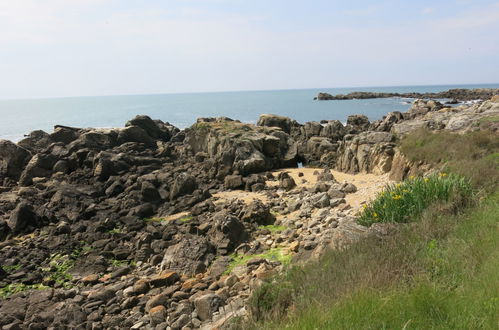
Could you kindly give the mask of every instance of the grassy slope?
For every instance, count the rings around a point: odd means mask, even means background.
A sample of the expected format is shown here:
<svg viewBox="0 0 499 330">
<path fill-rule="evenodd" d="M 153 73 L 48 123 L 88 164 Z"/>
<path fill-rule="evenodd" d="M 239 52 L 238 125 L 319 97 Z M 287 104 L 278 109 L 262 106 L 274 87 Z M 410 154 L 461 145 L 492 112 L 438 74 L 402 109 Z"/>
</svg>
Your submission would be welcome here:
<svg viewBox="0 0 499 330">
<path fill-rule="evenodd" d="M 314 262 L 304 267 L 296 267 L 255 292 L 250 303 L 253 319 L 243 328 L 334 329 L 495 329 L 499 328 L 499 195 L 497 191 L 498 160 L 491 161 L 490 155 L 496 155 L 498 150 L 497 136 L 475 133 L 464 138 L 453 139 L 446 134 L 440 139 L 434 135 L 417 133 L 402 143 L 405 151 L 413 160 L 445 161 L 450 170 L 470 177 L 476 188 L 488 191 L 490 195 L 482 200 L 478 207 L 465 210 L 463 214 L 455 214 L 456 209 L 447 203 L 431 206 L 416 222 L 400 226 L 398 231 L 382 240 L 371 238 L 360 242 L 345 251 L 332 251 L 318 262 Z M 475 169 L 488 165 L 482 175 L 475 175 Z M 429 159 L 437 150 L 444 159 Z M 486 172 L 488 180 L 482 177 Z"/>
</svg>

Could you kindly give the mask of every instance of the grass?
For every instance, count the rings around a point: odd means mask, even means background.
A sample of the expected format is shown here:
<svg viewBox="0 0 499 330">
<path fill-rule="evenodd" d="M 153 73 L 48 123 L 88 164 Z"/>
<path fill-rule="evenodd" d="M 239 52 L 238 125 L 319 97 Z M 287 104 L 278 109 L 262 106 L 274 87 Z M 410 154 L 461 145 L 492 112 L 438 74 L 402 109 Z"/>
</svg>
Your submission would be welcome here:
<svg viewBox="0 0 499 330">
<path fill-rule="evenodd" d="M 482 206 L 462 215 L 443 214 L 440 206 L 433 207 L 423 215 L 421 221 L 405 225 L 395 234 L 382 241 L 372 238 L 361 241 L 344 251 L 331 251 L 318 262 L 314 262 L 302 267 L 295 267 L 256 290 L 250 301 L 251 321 L 243 325 L 244 328 L 259 329 L 386 329 L 390 328 L 421 329 L 427 328 L 446 329 L 496 329 L 499 323 L 499 249 L 499 193 L 485 200 Z"/>
<path fill-rule="evenodd" d="M 13 265 L 4 265 L 3 264 L 2 269 L 8 273 L 12 273 L 20 269 L 21 267 L 21 265 L 17 264 Z"/>
<path fill-rule="evenodd" d="M 40 290 L 46 289 L 50 288 L 42 284 L 38 284 L 28 285 L 21 283 L 13 283 L 1 288 L 0 289 L 0 298 L 4 299 L 16 293 L 17 293 L 29 290 Z"/>
<path fill-rule="evenodd" d="M 115 267 L 120 267 L 127 266 L 129 265 L 134 267 L 136 266 L 136 262 L 132 260 L 126 260 L 110 259 L 110 264 Z"/>
<path fill-rule="evenodd" d="M 402 222 L 387 236 L 379 237 L 372 235 L 353 244 L 348 249 L 327 252 L 319 261 L 313 261 L 303 266 L 293 266 L 253 292 L 248 305 L 250 319 L 233 324 L 235 328 L 255 329 L 499 329 L 499 191 L 499 173 L 498 158 L 499 139 L 492 132 L 475 132 L 464 135 L 453 135 L 444 132 L 433 134 L 421 131 L 411 135 L 402 141 L 403 150 L 407 157 L 416 162 L 422 161 L 453 174 L 429 177 L 426 182 L 423 178 L 414 178 L 397 186 L 392 186 L 360 215 L 366 226 L 374 222 Z M 463 202 L 471 196 L 471 187 L 479 192 L 471 203 Z"/>
<path fill-rule="evenodd" d="M 45 271 L 50 272 L 48 278 L 58 284 L 66 287 L 71 286 L 70 282 L 72 279 L 72 275 L 68 271 L 73 267 L 75 262 L 70 256 L 66 255 L 56 254 L 51 254 L 49 262 L 49 268 L 44 269 Z"/>
<path fill-rule="evenodd" d="M 458 175 L 444 173 L 440 173 L 425 177 L 411 178 L 405 182 L 387 186 L 376 198 L 373 202 L 365 206 L 358 219 L 358 223 L 365 226 L 369 226 L 374 223 L 399 222 L 404 223 L 415 219 L 420 216 L 425 209 L 434 202 L 448 202 L 452 200 L 456 209 L 465 206 L 471 201 L 473 194 L 472 188 L 470 182 L 465 178 Z"/>
<path fill-rule="evenodd" d="M 499 157 L 496 156 L 499 152 L 499 136 L 486 130 L 483 130 L 460 135 L 444 131 L 440 131 L 435 133 L 425 130 L 419 130 L 405 137 L 401 142 L 401 150 L 409 159 L 416 162 L 420 161 L 440 167 L 448 172 L 458 174 L 469 178 L 474 187 L 482 189 L 487 193 L 495 192 L 499 186 Z"/>
<path fill-rule="evenodd" d="M 259 226 L 258 229 L 262 229 L 270 231 L 272 233 L 278 233 L 285 230 L 286 228 L 285 226 L 275 225 L 261 225 L 263 226 Z"/>
<path fill-rule="evenodd" d="M 271 261 L 277 261 L 284 265 L 290 264 L 292 257 L 286 248 L 272 248 L 265 252 L 260 254 L 246 255 L 241 255 L 235 254 L 231 255 L 232 261 L 229 265 L 225 273 L 226 274 L 230 274 L 235 267 L 242 265 L 244 265 L 249 261 L 253 259 L 260 258 L 267 259 Z"/>
</svg>

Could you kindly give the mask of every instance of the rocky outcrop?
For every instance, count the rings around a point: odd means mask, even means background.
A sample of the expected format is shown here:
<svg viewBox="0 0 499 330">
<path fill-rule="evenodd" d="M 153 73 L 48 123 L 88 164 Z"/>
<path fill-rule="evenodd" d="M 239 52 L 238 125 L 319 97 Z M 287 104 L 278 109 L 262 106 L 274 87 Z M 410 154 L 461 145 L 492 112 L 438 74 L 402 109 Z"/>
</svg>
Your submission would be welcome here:
<svg viewBox="0 0 499 330">
<path fill-rule="evenodd" d="M 261 172 L 268 170 L 285 167 L 295 167 L 297 162 L 297 147 L 294 140 L 280 128 L 270 127 L 257 127 L 245 124 L 225 118 L 198 119 L 198 123 L 186 130 L 185 142 L 194 153 L 205 153 L 217 163 L 225 165 L 231 172 L 236 171 L 244 175 Z"/>
<path fill-rule="evenodd" d="M 451 89 L 446 91 L 435 93 L 396 93 L 374 92 L 352 92 L 345 95 L 345 94 L 332 95 L 327 93 L 321 92 L 313 99 L 315 100 L 340 100 L 363 99 L 386 98 L 395 97 L 414 98 L 449 99 L 458 101 L 481 100 L 487 100 L 491 98 L 495 95 L 499 94 L 499 89 L 489 88 L 480 88 L 476 89 Z"/>
<path fill-rule="evenodd" d="M 338 153 L 339 155 L 336 165 L 336 168 L 341 171 L 351 173 L 364 172 L 380 174 L 390 171 L 393 158 L 395 152 L 394 150 L 395 146 L 393 134 L 386 132 L 363 132 L 359 134 L 347 136 L 340 146 Z"/>
<path fill-rule="evenodd" d="M 6 140 L 0 140 L 0 182 L 6 179 L 10 179 L 15 181 L 19 179 L 23 169 L 30 159 L 31 157 L 31 153 L 25 149 L 16 145 L 10 141 Z"/>
</svg>

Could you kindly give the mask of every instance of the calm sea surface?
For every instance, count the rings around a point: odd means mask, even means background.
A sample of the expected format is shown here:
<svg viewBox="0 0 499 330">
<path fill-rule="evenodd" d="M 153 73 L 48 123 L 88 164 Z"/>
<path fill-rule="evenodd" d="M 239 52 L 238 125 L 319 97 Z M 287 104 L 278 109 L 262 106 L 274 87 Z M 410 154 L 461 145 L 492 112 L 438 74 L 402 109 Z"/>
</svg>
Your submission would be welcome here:
<svg viewBox="0 0 499 330">
<path fill-rule="evenodd" d="M 115 96 L 83 97 L 18 100 L 0 100 L 0 139 L 18 140 L 31 131 L 41 129 L 51 133 L 54 125 L 58 124 L 79 127 L 123 127 L 126 121 L 139 114 L 148 115 L 154 119 L 161 119 L 182 128 L 192 125 L 198 117 L 224 116 L 250 123 L 256 123 L 260 114 L 268 113 L 288 116 L 300 122 L 338 119 L 344 123 L 350 114 L 365 114 L 372 120 L 379 119 L 389 111 L 405 111 L 409 108 L 408 99 L 393 98 L 383 99 L 331 101 L 314 101 L 313 97 L 322 91 L 333 94 L 346 93 L 355 91 L 400 92 L 436 92 L 454 88 L 499 87 L 499 84 L 491 85 L 427 86 L 351 88 L 332 88 L 292 90 L 201 93 Z"/>
</svg>

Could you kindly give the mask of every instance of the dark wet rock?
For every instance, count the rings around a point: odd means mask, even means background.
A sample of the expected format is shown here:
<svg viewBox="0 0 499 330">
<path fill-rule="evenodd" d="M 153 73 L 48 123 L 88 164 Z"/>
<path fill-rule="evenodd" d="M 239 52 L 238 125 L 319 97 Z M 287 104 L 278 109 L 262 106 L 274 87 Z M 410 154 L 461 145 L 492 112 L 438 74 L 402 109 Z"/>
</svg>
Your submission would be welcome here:
<svg viewBox="0 0 499 330">
<path fill-rule="evenodd" d="M 14 210 L 11 215 L 7 222 L 8 225 L 13 232 L 16 233 L 22 232 L 24 230 L 28 227 L 34 227 L 38 225 L 39 218 L 31 205 L 25 202 L 21 202 Z"/>
<path fill-rule="evenodd" d="M 23 148 L 18 146 L 10 141 L 6 140 L 0 140 L 0 181 L 4 178 L 10 178 L 14 180 L 18 180 L 21 174 L 23 169 L 31 158 L 31 153 L 27 150 Z"/>
<path fill-rule="evenodd" d="M 238 218 L 229 214 L 225 211 L 221 211 L 213 216 L 214 226 L 211 234 L 213 245 L 217 248 L 218 254 L 226 255 L 232 251 L 237 246 L 248 239 L 248 235 L 245 230 L 244 226 Z"/>
<path fill-rule="evenodd" d="M 260 200 L 255 200 L 249 204 L 250 205 L 245 206 L 242 212 L 241 220 L 247 222 L 251 223 L 255 223 L 259 225 L 269 225 L 275 223 L 275 218 L 270 212 L 269 206 L 264 205 Z"/>
<path fill-rule="evenodd" d="M 294 180 L 289 174 L 285 172 L 281 172 L 278 177 L 279 182 L 279 186 L 280 188 L 285 190 L 288 191 L 296 187 L 296 184 Z"/>
<path fill-rule="evenodd" d="M 153 147 L 156 145 L 155 141 L 145 130 L 140 127 L 136 126 L 130 126 L 120 130 L 118 134 L 117 141 L 120 145 L 121 144 L 129 142 L 133 142 L 142 143 L 148 146 Z"/>
<path fill-rule="evenodd" d="M 225 177 L 224 182 L 225 188 L 230 190 L 242 188 L 243 186 L 243 179 L 241 175 L 230 175 Z"/>
<path fill-rule="evenodd" d="M 177 176 L 174 181 L 170 194 L 171 199 L 174 199 L 178 197 L 192 193 L 197 187 L 197 183 L 194 177 L 184 173 L 182 173 Z"/>
</svg>

